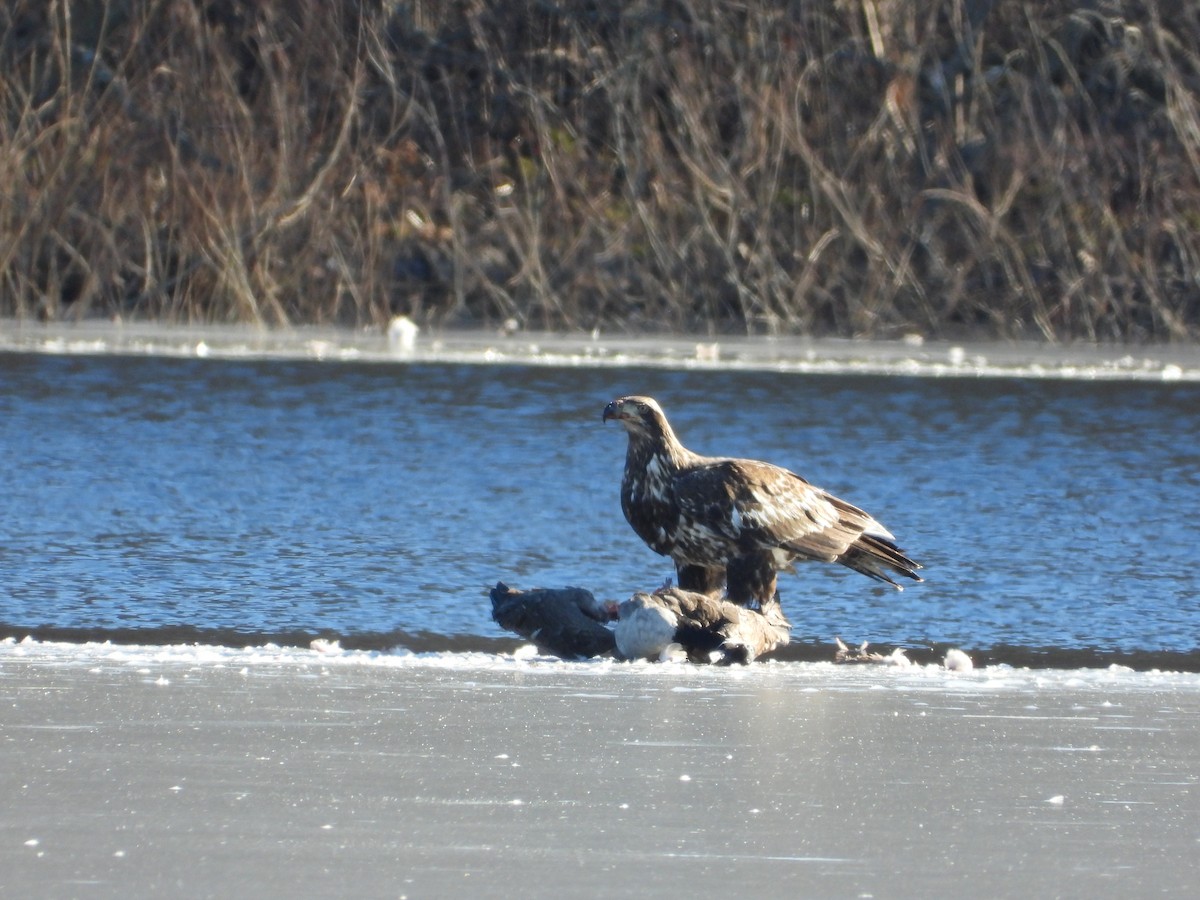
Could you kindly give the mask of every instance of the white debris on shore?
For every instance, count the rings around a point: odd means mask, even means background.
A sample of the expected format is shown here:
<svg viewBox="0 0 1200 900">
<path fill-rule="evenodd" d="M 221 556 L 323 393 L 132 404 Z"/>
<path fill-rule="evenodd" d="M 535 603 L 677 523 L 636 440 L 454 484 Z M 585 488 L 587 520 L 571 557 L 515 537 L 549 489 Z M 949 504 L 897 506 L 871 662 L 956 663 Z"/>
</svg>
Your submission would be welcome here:
<svg viewBox="0 0 1200 900">
<path fill-rule="evenodd" d="M 386 333 L 389 347 L 392 351 L 405 354 L 410 353 L 415 349 L 420 328 L 409 317 L 402 315 L 397 315 L 390 320 Z"/>
</svg>

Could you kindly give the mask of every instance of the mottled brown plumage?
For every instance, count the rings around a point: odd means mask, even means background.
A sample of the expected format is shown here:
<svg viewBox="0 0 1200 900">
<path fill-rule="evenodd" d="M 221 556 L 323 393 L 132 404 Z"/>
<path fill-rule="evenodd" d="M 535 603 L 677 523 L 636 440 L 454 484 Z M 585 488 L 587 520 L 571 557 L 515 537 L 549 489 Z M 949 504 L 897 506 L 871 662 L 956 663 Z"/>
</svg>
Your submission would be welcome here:
<svg viewBox="0 0 1200 900">
<path fill-rule="evenodd" d="M 659 659 L 668 648 L 677 647 L 693 662 L 746 663 L 788 644 L 790 639 L 790 625 L 777 605 L 762 613 L 707 594 L 668 587 L 651 593 L 639 592 L 618 606 L 615 633 L 616 650 L 621 657 Z"/>
<path fill-rule="evenodd" d="M 786 469 L 756 460 L 703 457 L 680 444 L 657 402 L 650 397 L 632 396 L 614 400 L 605 407 L 603 420 L 618 420 L 628 432 L 629 442 L 621 493 L 622 510 L 634 530 L 654 551 L 675 561 L 680 588 L 714 594 L 724 585 L 730 601 L 764 610 L 776 603 L 776 573 L 799 560 L 836 562 L 900 589 L 892 574 L 920 581 L 917 564 L 895 545 L 893 535 L 869 514 L 815 486 Z"/>
</svg>

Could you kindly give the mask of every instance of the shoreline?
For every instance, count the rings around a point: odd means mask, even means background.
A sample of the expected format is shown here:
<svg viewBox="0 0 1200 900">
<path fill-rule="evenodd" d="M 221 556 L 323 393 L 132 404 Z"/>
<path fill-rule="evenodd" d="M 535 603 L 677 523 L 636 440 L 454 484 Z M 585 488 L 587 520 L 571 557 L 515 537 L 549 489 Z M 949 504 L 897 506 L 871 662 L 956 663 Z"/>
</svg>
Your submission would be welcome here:
<svg viewBox="0 0 1200 900">
<path fill-rule="evenodd" d="M 412 343 L 391 341 L 383 331 L 319 326 L 296 326 L 279 329 L 239 325 L 175 325 L 150 322 L 117 323 L 93 319 L 75 323 L 43 323 L 0 318 L 0 352 L 69 355 L 119 355 L 236 360 L 307 360 L 336 362 L 498 364 L 562 366 L 761 370 L 805 374 L 1182 382 L 1200 382 L 1200 345 L 1100 345 L 1080 343 L 1052 345 L 1039 342 L 876 340 L 795 337 L 584 334 L 533 332 L 502 333 L 482 329 L 421 332 Z"/>
<path fill-rule="evenodd" d="M 803 663 L 720 669 L 648 664 L 569 664 L 538 658 L 429 658 L 272 649 L 128 648 L 6 644 L 0 648 L 1 745 L 0 890 L 15 895 L 119 896 L 135 883 L 145 892 L 209 895 L 482 896 L 722 896 L 751 888 L 757 896 L 924 896 L 968 889 L 979 895 L 1188 896 L 1200 874 L 1196 845 L 1200 840 L 1200 677 L 1120 672 L 948 671 Z"/>
</svg>

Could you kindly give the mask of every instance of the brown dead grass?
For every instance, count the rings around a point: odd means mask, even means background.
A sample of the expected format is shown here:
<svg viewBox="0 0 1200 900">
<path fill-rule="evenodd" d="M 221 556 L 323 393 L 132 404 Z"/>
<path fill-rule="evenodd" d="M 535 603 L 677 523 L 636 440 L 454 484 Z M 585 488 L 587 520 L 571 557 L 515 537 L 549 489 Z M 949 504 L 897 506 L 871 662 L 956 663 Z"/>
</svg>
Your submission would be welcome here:
<svg viewBox="0 0 1200 900">
<path fill-rule="evenodd" d="M 115 316 L 201 321 L 382 323 L 397 311 L 436 325 L 514 322 L 520 327 L 892 336 L 905 334 L 1144 340 L 1195 339 L 1200 322 L 1200 11 L 1185 3 L 845 0 L 823 4 L 692 0 L 639 4 L 581 2 L 199 2 L 195 0 L 17 1 L 0 13 L 0 314 L 52 318 Z"/>
</svg>

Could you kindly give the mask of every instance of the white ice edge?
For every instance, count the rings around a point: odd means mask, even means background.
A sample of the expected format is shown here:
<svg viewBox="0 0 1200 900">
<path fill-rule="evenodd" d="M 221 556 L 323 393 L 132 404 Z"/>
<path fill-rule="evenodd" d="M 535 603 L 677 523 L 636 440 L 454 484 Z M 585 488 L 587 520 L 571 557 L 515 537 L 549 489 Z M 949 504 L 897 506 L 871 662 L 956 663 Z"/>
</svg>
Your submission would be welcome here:
<svg viewBox="0 0 1200 900">
<path fill-rule="evenodd" d="M 1041 379 L 1164 382 L 1200 382 L 1200 348 L 1189 346 L 1048 345 L 1031 342 L 958 343 L 920 340 L 868 341 L 790 337 L 735 337 L 585 335 L 521 332 L 507 336 L 485 331 L 450 331 L 420 335 L 412 344 L 392 345 L 383 332 L 319 327 L 270 329 L 247 326 L 180 326 L 151 323 L 39 323 L 0 319 L 0 352 L 24 352 L 72 356 L 117 355 L 238 360 L 310 360 L 336 362 L 442 363 L 571 367 L 640 367 L 791 372 L 801 374 L 845 374 L 983 378 L 1010 377 Z"/>
<path fill-rule="evenodd" d="M 513 653 L 377 651 L 346 650 L 334 643 L 314 642 L 314 648 L 283 647 L 271 644 L 244 648 L 210 645 L 128 645 L 103 642 L 77 643 L 8 638 L 0 641 L 0 682 L 10 665 L 52 666 L 93 672 L 126 670 L 169 677 L 171 672 L 201 669 L 233 669 L 262 674 L 309 676 L 368 669 L 442 671 L 477 677 L 513 673 L 528 677 L 544 676 L 580 688 L 603 691 L 609 678 L 668 684 L 679 689 L 767 688 L 867 690 L 898 689 L 978 693 L 1050 689 L 1200 692 L 1200 674 L 1162 671 L 1136 671 L 1120 666 L 1097 669 L 1026 669 L 1000 665 L 964 672 L 952 672 L 937 664 L 900 667 L 882 665 L 760 660 L 748 666 L 708 667 L 684 663 L 620 662 L 607 658 L 573 662 L 539 655 L 532 646 L 523 646 Z"/>
</svg>

